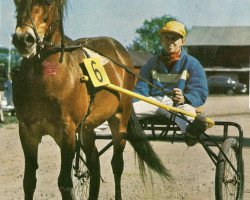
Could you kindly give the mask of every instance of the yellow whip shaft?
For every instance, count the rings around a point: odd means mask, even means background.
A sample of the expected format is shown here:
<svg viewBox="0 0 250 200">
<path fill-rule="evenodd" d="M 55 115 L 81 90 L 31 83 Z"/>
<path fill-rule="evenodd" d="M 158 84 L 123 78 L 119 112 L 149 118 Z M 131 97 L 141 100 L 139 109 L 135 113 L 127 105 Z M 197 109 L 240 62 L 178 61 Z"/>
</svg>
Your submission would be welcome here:
<svg viewBox="0 0 250 200">
<path fill-rule="evenodd" d="M 153 100 L 146 97 L 130 91 L 112 84 L 107 84 L 109 85 L 105 85 L 105 87 L 109 88 L 109 89 L 124 93 L 125 94 L 141 100 L 159 107 L 169 111 L 171 111 L 179 113 L 195 118 L 197 115 L 198 114 L 194 114 L 171 106 L 165 105 Z M 210 127 L 214 125 L 214 121 L 210 118 L 206 118 L 206 120 L 209 126 Z"/>
</svg>

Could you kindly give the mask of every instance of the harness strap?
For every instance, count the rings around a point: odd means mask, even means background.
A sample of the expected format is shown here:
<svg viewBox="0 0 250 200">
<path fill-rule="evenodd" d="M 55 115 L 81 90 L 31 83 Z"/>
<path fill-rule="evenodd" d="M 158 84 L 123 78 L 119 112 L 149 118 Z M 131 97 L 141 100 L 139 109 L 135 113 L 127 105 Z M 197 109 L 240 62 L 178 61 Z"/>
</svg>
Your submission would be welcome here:
<svg viewBox="0 0 250 200">
<path fill-rule="evenodd" d="M 111 61 L 112 62 L 121 67 L 126 71 L 131 74 L 143 81 L 145 82 L 152 87 L 153 87 L 159 90 L 164 94 L 168 96 L 170 96 L 173 94 L 170 92 L 165 90 L 161 87 L 155 85 L 150 82 L 146 79 L 135 73 L 135 72 L 125 65 L 116 61 L 108 56 L 100 52 L 97 53 L 100 54 L 100 55 L 105 57 Z M 85 44 L 86 45 L 82 45 L 85 47 L 95 52 L 97 52 L 96 50 L 92 48 Z"/>
<path fill-rule="evenodd" d="M 28 5 L 28 13 L 32 26 L 26 25 L 30 27 L 31 27 L 34 32 L 36 38 L 37 46 L 38 57 L 40 57 L 40 53 L 42 48 L 43 48 L 44 44 L 43 46 L 42 40 L 38 33 L 33 19 L 30 8 L 31 6 L 31 4 L 33 0 L 29 0 Z"/>
<path fill-rule="evenodd" d="M 90 47 L 85 43 L 85 44 L 78 45 L 66 46 L 65 45 L 64 51 L 67 52 L 73 51 L 80 48 L 87 56 L 88 53 L 82 48 L 85 47 L 91 50 L 108 59 L 112 62 L 121 67 L 126 71 L 144 82 L 145 82 L 152 87 L 153 87 L 159 90 L 164 94 L 167 96 L 172 97 L 172 92 L 165 90 L 161 87 L 155 85 L 150 82 L 136 73 L 128 67 L 125 65 L 116 61 L 108 56 L 102 53 L 97 51 L 94 49 Z M 61 46 L 54 46 L 53 44 L 49 43 L 46 44 L 54 48 L 50 49 L 46 55 L 51 55 L 49 54 L 57 53 L 61 51 Z"/>
<path fill-rule="evenodd" d="M 61 41 L 61 53 L 59 62 L 61 63 L 63 62 L 63 58 L 65 50 L 65 35 L 63 25 L 63 8 L 64 7 L 60 6 L 60 24 L 61 38 L 62 36 Z"/>
<path fill-rule="evenodd" d="M 96 90 L 90 90 L 94 92 L 90 92 L 90 102 L 86 113 L 83 119 L 82 120 L 81 124 L 80 133 L 82 132 L 83 128 L 83 124 L 85 123 L 87 118 L 90 114 L 91 110 L 92 107 L 91 107 L 94 101 L 95 96 L 96 94 Z M 90 59 L 90 56 L 82 47 L 81 49 L 88 59 L 89 57 Z M 83 74 L 84 72 L 84 70 L 82 66 L 81 67 Z"/>
</svg>

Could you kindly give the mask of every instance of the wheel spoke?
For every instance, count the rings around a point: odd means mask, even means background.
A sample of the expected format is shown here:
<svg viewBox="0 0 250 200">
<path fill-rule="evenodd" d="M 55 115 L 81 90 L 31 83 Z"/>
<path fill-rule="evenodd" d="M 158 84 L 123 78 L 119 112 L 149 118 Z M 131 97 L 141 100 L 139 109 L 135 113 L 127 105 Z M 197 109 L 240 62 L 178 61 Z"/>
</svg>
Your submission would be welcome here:
<svg viewBox="0 0 250 200">
<path fill-rule="evenodd" d="M 74 192 L 75 194 L 76 200 L 85 199 L 89 198 L 88 197 L 89 187 L 89 180 L 90 176 L 89 171 L 86 166 L 86 163 L 84 159 L 84 155 L 82 151 L 83 150 L 80 150 L 79 161 L 79 167 L 77 170 L 75 166 L 77 166 L 75 162 L 76 162 L 76 160 L 75 158 L 73 162 L 74 164 L 72 170 L 72 176 L 74 188 Z"/>
<path fill-rule="evenodd" d="M 219 152 L 218 161 L 216 171 L 216 200 L 242 200 L 243 190 L 244 184 L 243 169 L 244 171 L 243 165 L 243 161 L 239 159 L 237 152 L 237 146 L 238 148 L 237 142 L 236 140 L 232 138 L 228 138 L 223 144 L 221 148 L 222 148 L 223 152 Z M 225 154 L 228 159 L 227 158 L 226 160 L 224 156 Z"/>
</svg>

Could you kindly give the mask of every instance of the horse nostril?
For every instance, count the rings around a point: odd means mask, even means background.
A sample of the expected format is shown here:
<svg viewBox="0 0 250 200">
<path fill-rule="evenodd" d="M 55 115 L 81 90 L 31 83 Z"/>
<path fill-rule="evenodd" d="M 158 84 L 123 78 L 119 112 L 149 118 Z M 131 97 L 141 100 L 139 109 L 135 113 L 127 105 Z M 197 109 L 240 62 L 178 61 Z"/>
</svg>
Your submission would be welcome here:
<svg viewBox="0 0 250 200">
<path fill-rule="evenodd" d="M 25 43 L 28 44 L 32 45 L 33 44 L 35 43 L 35 38 L 30 34 L 26 33 L 23 38 Z"/>
<path fill-rule="evenodd" d="M 15 47 L 20 50 L 21 49 L 25 49 L 30 48 L 35 44 L 36 40 L 34 36 L 32 36 L 32 34 L 27 33 L 21 34 L 15 33 L 12 38 L 12 42 Z"/>
</svg>

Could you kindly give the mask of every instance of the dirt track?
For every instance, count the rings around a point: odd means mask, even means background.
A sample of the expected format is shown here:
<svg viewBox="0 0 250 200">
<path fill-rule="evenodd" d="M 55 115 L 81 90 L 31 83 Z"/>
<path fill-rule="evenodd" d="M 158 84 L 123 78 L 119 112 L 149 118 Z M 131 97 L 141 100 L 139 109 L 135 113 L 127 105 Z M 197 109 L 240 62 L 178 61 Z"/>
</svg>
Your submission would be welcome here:
<svg viewBox="0 0 250 200">
<path fill-rule="evenodd" d="M 152 142 L 153 147 L 160 157 L 165 165 L 171 172 L 174 177 L 174 182 L 163 182 L 157 175 L 153 174 L 153 184 L 150 180 L 150 174 L 145 188 L 140 179 L 138 168 L 135 161 L 133 151 L 130 145 L 127 145 L 124 153 L 125 167 L 122 182 L 122 193 L 125 200 L 145 199 L 152 200 L 175 200 L 179 199 L 188 200 L 200 199 L 205 200 L 214 200 L 214 183 L 215 169 L 214 165 L 202 147 L 198 145 L 188 148 L 184 143 L 175 143 L 175 144 L 160 142 Z M 0 199 L 8 200 L 17 199 L 23 199 L 22 180 L 23 177 L 24 163 L 23 155 L 18 135 L 17 124 L 13 124 L 0 128 Z M 61 198 L 57 187 L 57 177 L 59 173 L 60 160 L 59 153 L 59 149 L 51 138 L 46 136 L 43 140 L 39 148 L 39 168 L 37 172 L 37 189 L 35 193 L 35 199 L 40 200 L 56 200 Z M 210 97 L 207 102 L 205 107 L 207 115 L 212 117 L 216 120 L 234 121 L 241 125 L 244 131 L 245 137 L 250 138 L 250 125 L 249 121 L 250 113 L 248 96 L 237 96 L 233 97 Z M 109 149 L 101 158 L 102 177 L 105 182 L 101 184 L 100 199 L 109 200 L 114 198 L 114 186 L 110 160 L 112 153 L 112 149 Z M 250 143 L 243 150 L 243 154 L 245 162 L 245 196 L 244 200 L 250 200 L 250 173 L 249 169 L 250 161 Z M 99 148 L 108 142 L 106 141 L 98 141 L 97 143 Z"/>
</svg>

